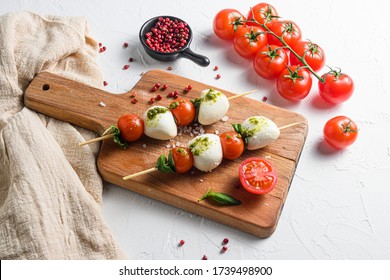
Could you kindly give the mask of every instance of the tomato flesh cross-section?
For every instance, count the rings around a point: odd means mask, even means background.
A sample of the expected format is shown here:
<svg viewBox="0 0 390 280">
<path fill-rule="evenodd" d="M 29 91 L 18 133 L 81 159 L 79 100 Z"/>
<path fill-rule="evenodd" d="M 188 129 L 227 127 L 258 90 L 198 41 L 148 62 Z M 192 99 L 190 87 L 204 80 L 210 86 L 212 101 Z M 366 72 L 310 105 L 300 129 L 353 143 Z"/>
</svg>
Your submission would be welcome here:
<svg viewBox="0 0 390 280">
<path fill-rule="evenodd" d="M 273 190 L 277 182 L 277 176 L 273 167 L 271 163 L 264 159 L 260 158 L 252 158 L 247 159 L 242 162 L 239 168 L 239 174 L 241 185 L 249 192 L 255 194 L 265 194 Z"/>
</svg>

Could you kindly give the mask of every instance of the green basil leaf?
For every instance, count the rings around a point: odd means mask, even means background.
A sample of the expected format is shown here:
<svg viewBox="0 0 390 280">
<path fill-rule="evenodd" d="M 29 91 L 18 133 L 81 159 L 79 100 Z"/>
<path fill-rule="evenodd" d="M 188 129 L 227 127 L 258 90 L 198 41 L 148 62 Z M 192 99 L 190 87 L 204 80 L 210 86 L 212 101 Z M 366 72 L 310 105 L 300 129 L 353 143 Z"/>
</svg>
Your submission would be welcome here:
<svg viewBox="0 0 390 280">
<path fill-rule="evenodd" d="M 168 160 L 165 155 L 161 155 L 158 159 L 156 164 L 156 168 L 161 172 L 166 173 L 171 173 L 175 172 L 171 167 L 168 162 Z"/>
<path fill-rule="evenodd" d="M 199 110 L 202 100 L 202 98 L 197 98 L 193 100 L 190 101 L 193 103 L 193 104 L 196 110 L 196 114 L 194 120 L 195 123 L 198 120 Z"/>
<path fill-rule="evenodd" d="M 122 149 L 126 149 L 128 147 L 128 143 L 124 140 L 122 139 L 121 134 L 121 133 L 118 127 L 114 125 L 113 125 L 108 128 L 108 129 L 103 132 L 102 136 L 106 135 L 107 134 L 113 134 L 114 136 L 114 142 L 118 144 Z"/>
<path fill-rule="evenodd" d="M 176 168 L 175 163 L 173 159 L 172 153 L 172 149 L 171 149 L 168 156 L 168 163 L 169 167 L 174 171 L 172 172 L 176 172 Z"/>
<path fill-rule="evenodd" d="M 206 193 L 206 194 L 201 197 L 198 201 L 198 202 L 202 200 L 210 198 L 211 199 L 223 205 L 240 205 L 241 203 L 242 202 L 238 200 L 232 196 L 228 194 L 219 192 L 213 192 L 210 188 Z"/>
<path fill-rule="evenodd" d="M 245 130 L 242 129 L 242 125 L 240 124 L 232 124 L 232 126 L 235 132 L 236 132 L 241 135 L 242 138 L 244 143 L 244 146 L 247 147 L 248 143 L 248 136 Z"/>
<path fill-rule="evenodd" d="M 236 132 L 242 136 L 242 128 L 241 124 L 232 124 L 232 126 L 235 132 Z"/>
<path fill-rule="evenodd" d="M 227 194 L 218 192 L 211 192 L 209 195 L 210 198 L 219 203 L 225 205 L 240 205 L 241 203 L 240 201 L 233 197 Z"/>
</svg>

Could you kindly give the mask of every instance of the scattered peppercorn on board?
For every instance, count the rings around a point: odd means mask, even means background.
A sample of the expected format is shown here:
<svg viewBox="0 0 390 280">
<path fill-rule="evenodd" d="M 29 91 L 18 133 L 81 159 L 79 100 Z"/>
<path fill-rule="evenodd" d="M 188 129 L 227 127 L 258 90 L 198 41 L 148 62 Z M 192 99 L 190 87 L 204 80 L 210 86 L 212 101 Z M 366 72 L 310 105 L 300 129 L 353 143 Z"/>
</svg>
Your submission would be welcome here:
<svg viewBox="0 0 390 280">
<path fill-rule="evenodd" d="M 258 237 L 269 237 L 275 230 L 285 202 L 308 131 L 308 122 L 302 115 L 246 97 L 231 100 L 227 121 L 220 121 L 212 125 L 203 127 L 206 133 L 224 132 L 232 129 L 230 123 L 240 123 L 248 117 L 256 115 L 262 115 L 271 119 L 280 127 L 295 122 L 301 122 L 298 125 L 282 130 L 279 138 L 267 147 L 253 151 L 246 150 L 240 158 L 233 161 L 224 160 L 219 167 L 207 173 L 196 170 L 185 174 L 170 174 L 155 172 L 137 177 L 132 180 L 124 181 L 121 177 L 153 167 L 161 154 L 168 154 L 169 148 L 176 144 L 185 145 L 192 138 L 190 134 L 184 132 L 173 140 L 161 141 L 142 136 L 137 142 L 131 143 L 127 149 L 123 150 L 110 139 L 103 141 L 98 157 L 97 165 L 102 178 L 106 181 L 157 200 L 205 217 Z M 37 75 L 26 90 L 24 98 L 26 106 L 36 111 L 87 129 L 100 134 L 112 124 L 116 124 L 117 120 L 122 114 L 131 113 L 141 116 L 150 107 L 149 100 L 159 94 L 164 97 L 152 105 L 168 106 L 173 99 L 166 97 L 170 91 L 178 90 L 182 98 L 195 99 L 203 89 L 214 87 L 161 70 L 152 70 L 145 73 L 131 91 L 121 94 L 114 94 L 48 73 L 41 73 Z M 264 157 L 274 165 L 278 176 L 278 183 L 274 190 L 267 194 L 259 196 L 248 193 L 239 184 L 238 167 L 243 160 L 250 157 Z M 239 206 L 222 206 L 209 201 L 197 201 L 208 189 L 229 194 L 242 202 Z M 152 91 L 155 83 L 167 84 L 169 89 Z M 234 93 L 218 88 L 228 97 Z M 186 93 L 183 89 L 192 84 L 192 90 Z M 138 102 L 131 102 L 135 94 Z"/>
</svg>

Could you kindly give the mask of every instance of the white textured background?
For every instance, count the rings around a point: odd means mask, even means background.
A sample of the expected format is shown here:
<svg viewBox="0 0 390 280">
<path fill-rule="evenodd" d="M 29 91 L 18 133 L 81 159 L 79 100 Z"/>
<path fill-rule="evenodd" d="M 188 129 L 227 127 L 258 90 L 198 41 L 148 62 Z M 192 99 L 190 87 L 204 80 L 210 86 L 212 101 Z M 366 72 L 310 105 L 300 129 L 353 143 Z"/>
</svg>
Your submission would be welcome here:
<svg viewBox="0 0 390 280">
<path fill-rule="evenodd" d="M 92 36 L 108 48 L 99 58 L 104 75 L 109 84 L 105 89 L 116 94 L 127 91 L 137 82 L 142 72 L 152 69 L 164 69 L 171 65 L 177 74 L 238 93 L 257 88 L 258 92 L 252 96 L 258 99 L 268 96 L 267 102 L 305 115 L 309 122 L 309 134 L 278 226 L 274 234 L 266 239 L 260 239 L 203 218 L 112 185 L 107 184 L 104 193 L 104 215 L 118 242 L 131 259 L 199 259 L 205 254 L 211 259 L 390 259 L 390 97 L 387 85 L 390 78 L 389 64 L 390 34 L 389 30 L 390 22 L 385 1 L 300 1 L 273 1 L 269 3 L 274 5 L 283 18 L 295 21 L 303 31 L 303 38 L 310 39 L 323 47 L 327 56 L 327 65 L 341 68 L 355 80 L 355 94 L 350 100 L 339 106 L 329 106 L 319 100 L 316 85 L 308 98 L 299 103 L 290 103 L 278 97 L 274 83 L 259 78 L 255 73 L 250 62 L 237 56 L 231 45 L 216 38 L 212 30 L 212 19 L 220 9 L 235 8 L 245 14 L 257 1 L 213 1 L 199 0 L 155 1 L 93 0 L 85 1 L 1 0 L 0 14 L 14 11 L 27 10 L 45 14 L 86 16 L 89 21 Z M 192 50 L 209 56 L 211 63 L 209 67 L 203 69 L 185 58 L 172 63 L 161 63 L 146 56 L 138 41 L 138 31 L 144 21 L 158 15 L 175 15 L 188 22 L 192 28 L 195 36 L 192 43 Z M 337 115 L 346 115 L 356 121 L 360 129 L 358 140 L 354 145 L 343 151 L 331 151 L 322 141 L 322 128 L 326 121 Z M 220 254 L 221 240 L 226 237 L 230 239 L 228 252 Z M 129 57 L 135 58 L 129 70 L 121 70 Z M 219 66 L 222 79 L 215 80 L 214 65 Z M 187 243 L 182 247 L 177 246 L 179 239 L 184 239 Z M 121 46 L 126 40 L 130 46 L 126 49 Z"/>
</svg>

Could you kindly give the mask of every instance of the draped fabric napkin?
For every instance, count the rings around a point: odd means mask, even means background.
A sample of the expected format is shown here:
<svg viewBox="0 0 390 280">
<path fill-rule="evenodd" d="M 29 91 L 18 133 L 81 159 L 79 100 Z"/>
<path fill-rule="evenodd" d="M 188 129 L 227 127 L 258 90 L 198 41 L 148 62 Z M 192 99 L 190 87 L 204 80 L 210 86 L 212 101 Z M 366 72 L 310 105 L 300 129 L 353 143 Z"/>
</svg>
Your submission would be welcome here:
<svg viewBox="0 0 390 280">
<path fill-rule="evenodd" d="M 95 136 L 92 132 L 81 129 L 37 113 L 23 106 L 23 93 L 37 72 L 48 71 L 99 88 L 102 84 L 101 74 L 96 60 L 98 51 L 97 43 L 89 36 L 86 19 L 81 17 L 42 16 L 27 12 L 3 14 L 0 18 L 0 259 L 122 259 L 126 258 L 116 243 L 104 221 L 101 204 L 102 200 L 102 181 L 95 166 L 99 143 L 80 148 L 77 143 Z"/>
</svg>

